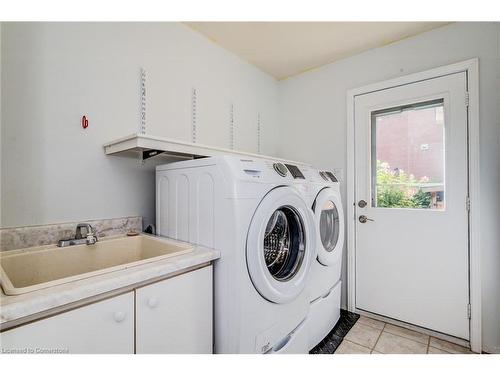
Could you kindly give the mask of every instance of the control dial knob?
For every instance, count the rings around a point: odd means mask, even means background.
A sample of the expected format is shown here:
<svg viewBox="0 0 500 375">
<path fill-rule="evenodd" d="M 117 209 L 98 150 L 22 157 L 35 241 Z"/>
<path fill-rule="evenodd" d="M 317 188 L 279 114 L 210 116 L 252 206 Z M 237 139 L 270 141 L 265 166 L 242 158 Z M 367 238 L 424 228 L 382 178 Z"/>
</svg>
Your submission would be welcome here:
<svg viewBox="0 0 500 375">
<path fill-rule="evenodd" d="M 286 176 L 288 171 L 285 165 L 281 163 L 274 163 L 273 166 L 274 170 L 281 176 L 284 177 Z"/>
</svg>

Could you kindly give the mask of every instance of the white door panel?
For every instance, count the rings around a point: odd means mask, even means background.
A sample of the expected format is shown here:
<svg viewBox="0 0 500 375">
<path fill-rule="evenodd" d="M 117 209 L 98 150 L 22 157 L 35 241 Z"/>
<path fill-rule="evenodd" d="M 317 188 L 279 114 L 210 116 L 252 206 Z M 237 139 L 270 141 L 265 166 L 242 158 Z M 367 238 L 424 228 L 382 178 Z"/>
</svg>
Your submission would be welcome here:
<svg viewBox="0 0 500 375">
<path fill-rule="evenodd" d="M 26 353 L 58 353 L 81 354 L 111 354 L 115 353 L 128 354 L 134 353 L 134 293 L 130 292 L 125 294 L 98 302 L 9 330 L 0 334 L 1 349 L 7 351 L 26 350 Z"/>
<path fill-rule="evenodd" d="M 464 72 L 357 96 L 355 100 L 356 236 L 356 308 L 392 318 L 465 339 L 469 339 L 469 321 L 467 315 L 467 306 L 469 302 L 468 273 L 468 212 L 466 207 L 467 191 L 467 134 L 466 77 Z M 396 168 L 383 158 L 394 160 L 402 160 Z M 403 192 L 404 198 L 393 203 L 399 191 Z M 362 215 L 372 220 L 362 223 L 357 219 Z M 379 160 L 380 176 L 376 178 L 377 160 Z M 360 199 L 367 202 L 366 207 L 358 207 Z M 421 112 L 415 116 L 409 111 L 423 111 L 433 114 Z M 440 134 L 439 126 L 444 127 Z M 415 178 L 408 177 L 411 172 Z"/>
<path fill-rule="evenodd" d="M 179 353 L 190 354 L 211 354 L 213 345 L 212 324 L 213 297 L 212 290 L 212 265 L 204 268 L 136 289 L 136 352 L 142 354 L 152 354 L 156 353 L 171 354 Z"/>
</svg>

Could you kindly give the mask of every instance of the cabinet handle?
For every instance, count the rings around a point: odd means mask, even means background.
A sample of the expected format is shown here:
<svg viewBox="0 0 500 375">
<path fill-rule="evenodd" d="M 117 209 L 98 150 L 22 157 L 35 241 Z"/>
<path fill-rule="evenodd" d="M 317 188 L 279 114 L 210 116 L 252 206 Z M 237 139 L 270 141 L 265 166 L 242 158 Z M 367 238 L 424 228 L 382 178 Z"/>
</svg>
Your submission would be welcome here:
<svg viewBox="0 0 500 375">
<path fill-rule="evenodd" d="M 158 302 L 157 298 L 152 297 L 148 299 L 147 303 L 150 308 L 155 308 L 158 304 Z"/>
<path fill-rule="evenodd" d="M 123 321 L 124 320 L 126 316 L 125 312 L 119 311 L 117 312 L 115 312 L 113 317 L 114 317 L 115 322 L 119 323 Z"/>
</svg>

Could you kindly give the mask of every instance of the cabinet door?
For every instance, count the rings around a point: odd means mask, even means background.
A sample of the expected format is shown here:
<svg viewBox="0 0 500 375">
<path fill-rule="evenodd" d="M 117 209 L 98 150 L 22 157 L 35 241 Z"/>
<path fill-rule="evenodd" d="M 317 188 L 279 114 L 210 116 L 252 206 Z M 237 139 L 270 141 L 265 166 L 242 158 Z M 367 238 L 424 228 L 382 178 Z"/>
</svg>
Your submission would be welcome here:
<svg viewBox="0 0 500 375">
<path fill-rule="evenodd" d="M 133 291 L 125 294 L 70 311 L 6 331 L 0 334 L 0 344 L 3 352 L 11 351 L 15 352 L 38 353 L 53 350 L 63 353 L 134 353 L 134 296 Z"/>
<path fill-rule="evenodd" d="M 210 266 L 146 286 L 136 290 L 136 353 L 212 353 L 213 348 L 212 339 L 212 266 Z"/>
</svg>

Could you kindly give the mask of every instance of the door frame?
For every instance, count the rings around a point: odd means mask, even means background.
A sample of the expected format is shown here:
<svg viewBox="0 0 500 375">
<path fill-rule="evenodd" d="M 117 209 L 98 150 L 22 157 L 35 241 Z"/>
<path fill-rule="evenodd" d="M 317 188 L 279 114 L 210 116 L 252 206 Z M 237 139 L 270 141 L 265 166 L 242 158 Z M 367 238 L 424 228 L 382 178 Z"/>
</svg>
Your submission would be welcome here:
<svg viewBox="0 0 500 375">
<path fill-rule="evenodd" d="M 481 289 L 480 266 L 480 211 L 479 176 L 479 61 L 477 57 L 468 60 L 424 71 L 395 78 L 353 89 L 347 91 L 347 216 L 347 307 L 350 312 L 359 312 L 355 305 L 355 282 L 356 278 L 355 257 L 356 253 L 355 234 L 356 227 L 355 206 L 355 138 L 354 117 L 355 97 L 360 95 L 427 80 L 456 73 L 465 72 L 467 81 L 468 99 L 467 121 L 468 145 L 468 180 L 470 205 L 469 216 L 469 289 L 471 310 L 470 325 L 470 342 L 471 350 L 480 353 L 482 349 L 481 324 Z"/>
</svg>

